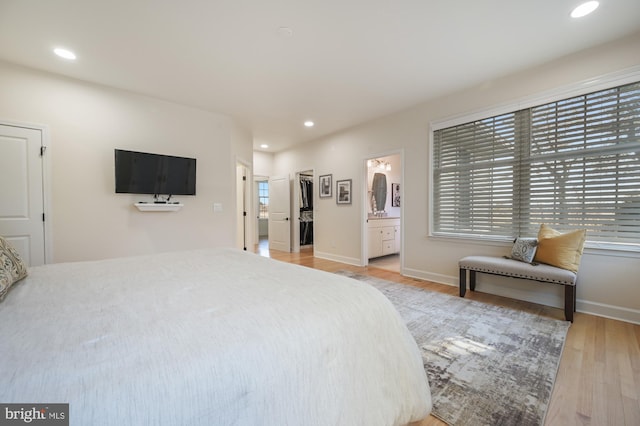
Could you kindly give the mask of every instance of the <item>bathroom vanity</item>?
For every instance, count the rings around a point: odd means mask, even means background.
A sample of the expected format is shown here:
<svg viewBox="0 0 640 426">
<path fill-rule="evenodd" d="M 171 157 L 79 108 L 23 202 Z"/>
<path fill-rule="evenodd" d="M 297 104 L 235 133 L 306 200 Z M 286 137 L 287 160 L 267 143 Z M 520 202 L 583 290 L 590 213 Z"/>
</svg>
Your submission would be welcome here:
<svg viewBox="0 0 640 426">
<path fill-rule="evenodd" d="M 400 217 L 368 217 L 368 258 L 373 258 L 398 253 L 400 252 Z"/>
</svg>

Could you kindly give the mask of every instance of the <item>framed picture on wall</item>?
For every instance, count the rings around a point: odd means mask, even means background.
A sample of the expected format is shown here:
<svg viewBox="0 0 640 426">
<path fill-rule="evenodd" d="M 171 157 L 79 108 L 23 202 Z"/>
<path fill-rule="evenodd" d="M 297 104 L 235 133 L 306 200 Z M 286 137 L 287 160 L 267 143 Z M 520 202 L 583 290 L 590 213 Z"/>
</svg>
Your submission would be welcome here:
<svg viewBox="0 0 640 426">
<path fill-rule="evenodd" d="M 332 174 L 322 175 L 319 178 L 319 197 L 322 198 L 332 197 Z"/>
<path fill-rule="evenodd" d="M 352 204 L 352 179 L 347 179 L 345 180 L 341 180 L 337 181 L 336 189 L 336 204 Z"/>
<path fill-rule="evenodd" d="M 401 206 L 400 201 L 401 203 L 400 196 L 400 184 L 398 183 L 393 183 L 391 184 L 392 188 L 392 196 L 391 203 L 392 207 L 399 207 Z"/>
</svg>

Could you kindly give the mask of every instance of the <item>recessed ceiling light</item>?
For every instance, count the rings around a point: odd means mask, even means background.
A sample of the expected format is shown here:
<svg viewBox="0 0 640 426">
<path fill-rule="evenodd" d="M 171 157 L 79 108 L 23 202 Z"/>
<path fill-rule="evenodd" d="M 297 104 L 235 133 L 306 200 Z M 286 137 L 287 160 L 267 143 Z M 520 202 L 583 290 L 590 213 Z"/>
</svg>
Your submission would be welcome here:
<svg viewBox="0 0 640 426">
<path fill-rule="evenodd" d="M 76 58 L 76 54 L 71 51 L 67 49 L 61 48 L 56 48 L 55 47 L 54 52 L 56 55 L 65 59 L 71 60 L 75 60 Z"/>
<path fill-rule="evenodd" d="M 571 18 L 578 18 L 583 17 L 591 13 L 597 9 L 599 5 L 599 1 L 589 1 L 584 3 L 583 3 L 576 7 L 571 13 Z"/>
<path fill-rule="evenodd" d="M 270 146 L 266 144 L 261 144 L 260 147 L 264 149 L 268 148 Z"/>
<path fill-rule="evenodd" d="M 305 121 L 304 124 L 306 127 L 312 127 L 314 126 L 314 122 L 312 121 Z"/>
</svg>

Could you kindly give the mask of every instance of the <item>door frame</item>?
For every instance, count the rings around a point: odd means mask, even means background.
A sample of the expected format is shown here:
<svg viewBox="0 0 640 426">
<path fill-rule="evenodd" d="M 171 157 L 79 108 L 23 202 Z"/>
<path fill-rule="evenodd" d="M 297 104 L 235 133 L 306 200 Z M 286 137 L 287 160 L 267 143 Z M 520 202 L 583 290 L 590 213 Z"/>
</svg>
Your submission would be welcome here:
<svg viewBox="0 0 640 426">
<path fill-rule="evenodd" d="M 246 250 L 253 247 L 254 243 L 253 238 L 253 223 L 248 216 L 251 212 L 253 187 L 251 183 L 253 181 L 251 169 L 251 164 L 238 157 L 237 156 L 235 169 L 236 175 L 236 244 L 239 248 Z M 242 169 L 244 180 L 240 178 L 239 171 L 240 167 Z M 244 210 L 244 216 L 241 214 Z"/>
<path fill-rule="evenodd" d="M 400 246 L 399 250 L 400 264 L 400 274 L 404 275 L 404 257 L 405 235 L 404 219 L 405 211 L 404 205 L 405 181 L 405 153 L 404 149 L 396 149 L 367 155 L 362 161 L 362 185 L 361 192 L 362 196 L 361 245 L 360 266 L 366 266 L 369 264 L 368 253 L 368 207 L 369 203 L 368 190 L 368 170 L 367 161 L 373 159 L 384 157 L 399 155 L 400 159 L 400 197 L 401 201 L 400 212 Z"/>
<path fill-rule="evenodd" d="M 52 178 L 51 174 L 52 166 L 52 143 L 51 143 L 49 126 L 45 124 L 40 124 L 20 122 L 13 121 L 0 118 L 0 125 L 10 126 L 36 130 L 40 131 L 42 136 L 42 145 L 44 148 L 44 152 L 42 164 L 42 174 L 43 206 L 45 218 L 44 223 L 44 244 L 45 264 L 52 263 L 54 258 L 53 245 L 53 222 L 52 193 Z"/>
</svg>

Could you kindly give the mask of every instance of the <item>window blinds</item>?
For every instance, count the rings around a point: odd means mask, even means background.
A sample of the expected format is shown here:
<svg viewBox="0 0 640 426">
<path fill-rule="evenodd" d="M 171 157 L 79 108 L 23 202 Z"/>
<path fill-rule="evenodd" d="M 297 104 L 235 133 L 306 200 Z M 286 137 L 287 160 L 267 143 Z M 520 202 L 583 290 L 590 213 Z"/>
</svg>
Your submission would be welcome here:
<svg viewBox="0 0 640 426">
<path fill-rule="evenodd" d="M 589 240 L 625 244 L 640 244 L 640 83 L 634 83 L 443 129 L 434 132 L 433 166 L 434 174 L 434 230 L 435 234 L 480 235 L 498 237 L 535 236 L 541 222 L 554 225 L 564 230 L 586 228 Z"/>
</svg>

